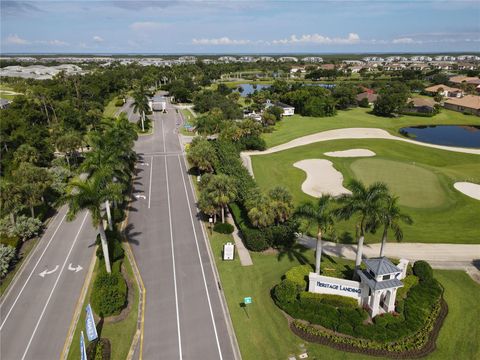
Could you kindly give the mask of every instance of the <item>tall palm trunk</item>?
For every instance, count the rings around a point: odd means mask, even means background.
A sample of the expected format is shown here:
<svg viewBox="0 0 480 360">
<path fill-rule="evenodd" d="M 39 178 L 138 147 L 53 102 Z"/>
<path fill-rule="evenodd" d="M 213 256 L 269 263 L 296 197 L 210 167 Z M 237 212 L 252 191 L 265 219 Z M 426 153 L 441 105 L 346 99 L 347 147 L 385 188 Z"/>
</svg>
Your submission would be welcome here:
<svg viewBox="0 0 480 360">
<path fill-rule="evenodd" d="M 112 221 L 111 212 L 109 200 L 106 200 L 105 203 L 107 217 L 108 221 L 108 226 L 110 231 L 111 230 L 112 232 L 113 228 Z"/>
<path fill-rule="evenodd" d="M 358 279 L 359 277 L 358 272 L 360 269 L 360 267 L 362 259 L 363 250 L 364 236 L 363 232 L 362 232 L 358 240 L 357 250 L 355 264 L 354 279 Z"/>
<path fill-rule="evenodd" d="M 222 223 L 226 222 L 225 221 L 225 210 L 223 204 L 221 207 Z"/>
<path fill-rule="evenodd" d="M 111 273 L 111 269 L 109 255 L 108 244 L 102 219 L 100 221 L 98 226 L 101 240 L 102 249 L 104 257 L 106 268 L 107 273 Z"/>
<path fill-rule="evenodd" d="M 143 132 L 145 131 L 144 126 L 145 113 L 146 112 L 142 111 L 141 121 L 142 127 L 142 132 Z"/>
<path fill-rule="evenodd" d="M 32 218 L 36 218 L 35 217 L 34 207 L 32 206 L 30 206 L 31 216 Z"/>
<path fill-rule="evenodd" d="M 10 215 L 10 219 L 12 226 L 15 226 L 15 216 L 13 212 L 10 212 L 9 217 Z"/>
<path fill-rule="evenodd" d="M 320 275 L 321 258 L 322 254 L 322 244 L 323 246 L 322 239 L 322 234 L 321 230 L 319 230 L 317 235 L 316 250 L 316 251 L 315 272 Z"/>
<path fill-rule="evenodd" d="M 388 229 L 387 225 L 385 225 L 383 233 L 381 245 L 380 252 L 380 257 L 383 257 L 384 255 L 384 248 L 387 241 L 387 233 Z"/>
</svg>

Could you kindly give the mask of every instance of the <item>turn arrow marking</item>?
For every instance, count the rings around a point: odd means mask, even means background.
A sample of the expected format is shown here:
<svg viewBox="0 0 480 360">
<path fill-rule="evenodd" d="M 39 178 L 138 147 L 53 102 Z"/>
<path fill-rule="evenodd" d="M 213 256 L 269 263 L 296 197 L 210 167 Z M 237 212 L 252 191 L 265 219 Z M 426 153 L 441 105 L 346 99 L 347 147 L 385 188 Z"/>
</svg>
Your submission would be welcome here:
<svg viewBox="0 0 480 360">
<path fill-rule="evenodd" d="M 45 270 L 43 272 L 39 273 L 39 277 L 40 275 L 42 278 L 46 276 L 44 275 L 48 275 L 53 273 L 57 270 L 59 266 L 57 264 L 54 269 L 49 271 Z"/>
<path fill-rule="evenodd" d="M 71 271 L 77 272 L 82 270 L 83 269 L 79 264 L 77 267 L 73 267 L 71 263 L 69 263 L 68 270 Z"/>
</svg>

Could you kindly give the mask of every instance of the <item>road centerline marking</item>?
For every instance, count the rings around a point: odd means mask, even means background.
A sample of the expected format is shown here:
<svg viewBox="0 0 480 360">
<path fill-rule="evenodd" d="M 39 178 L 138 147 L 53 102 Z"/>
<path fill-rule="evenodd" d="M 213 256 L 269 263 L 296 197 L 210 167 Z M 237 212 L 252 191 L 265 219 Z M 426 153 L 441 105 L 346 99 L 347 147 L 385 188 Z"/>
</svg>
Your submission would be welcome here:
<svg viewBox="0 0 480 360">
<path fill-rule="evenodd" d="M 0 331 L 1 331 L 10 314 L 24 290 L 27 284 L 35 272 L 38 265 L 43 258 L 44 255 L 55 236 L 56 234 L 63 222 L 66 217 L 66 214 L 65 214 L 58 225 L 44 249 L 27 279 L 23 285 L 15 300 L 10 309 L 3 320 L 2 324 L 0 326 Z M 3 307 L 3 302 L 2 305 Z"/>
<path fill-rule="evenodd" d="M 167 157 L 164 157 L 165 174 L 166 180 L 167 200 L 169 219 L 170 238 L 171 246 L 171 250 L 173 270 L 174 289 L 175 301 L 176 314 L 177 326 L 177 332 L 179 352 L 179 359 L 182 360 L 183 357 L 182 353 L 181 338 L 181 334 L 179 316 L 178 294 L 177 285 L 176 275 L 175 258 L 174 246 L 173 235 L 173 228 L 171 214 L 171 209 L 170 196 L 168 174 L 168 170 Z M 161 123 L 164 152 L 166 152 L 165 136 L 163 124 L 163 120 L 162 118 Z"/>
<path fill-rule="evenodd" d="M 52 289 L 49 295 L 34 329 L 26 348 L 21 360 L 24 360 L 26 356 L 31 345 L 31 343 L 35 335 L 39 325 L 42 319 L 52 297 L 59 280 L 65 268 L 70 256 L 73 249 L 77 241 L 84 224 L 89 214 L 87 212 L 84 217 L 79 229 L 76 235 L 63 264 Z"/>
<path fill-rule="evenodd" d="M 151 204 L 151 194 L 152 182 L 153 164 L 153 156 L 151 156 L 150 163 L 150 168 L 149 185 L 148 203 L 148 207 L 150 210 Z"/>
<path fill-rule="evenodd" d="M 217 347 L 220 359 L 223 360 L 223 358 L 220 345 L 217 331 L 214 317 L 211 302 L 210 296 L 207 285 L 205 273 L 200 252 L 198 240 L 194 222 L 188 193 L 183 168 L 181 163 L 180 156 L 178 156 L 178 160 L 181 174 L 186 196 L 186 200 L 195 240 L 197 252 L 204 284 L 206 294 L 210 313 L 213 327 L 215 335 Z"/>
</svg>

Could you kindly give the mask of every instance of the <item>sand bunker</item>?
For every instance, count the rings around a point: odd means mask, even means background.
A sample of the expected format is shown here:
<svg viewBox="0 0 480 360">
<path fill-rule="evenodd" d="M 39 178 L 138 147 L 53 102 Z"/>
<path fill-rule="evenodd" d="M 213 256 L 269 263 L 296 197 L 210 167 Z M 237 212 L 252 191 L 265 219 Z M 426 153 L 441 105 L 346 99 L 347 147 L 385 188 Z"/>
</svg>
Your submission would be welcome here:
<svg viewBox="0 0 480 360">
<path fill-rule="evenodd" d="M 371 157 L 377 155 L 373 151 L 366 149 L 348 149 L 350 150 L 339 151 L 327 152 L 323 154 L 326 155 L 330 157 Z"/>
<path fill-rule="evenodd" d="M 467 182 L 458 182 L 454 184 L 454 188 L 466 195 L 470 197 L 475 199 L 480 200 L 480 185 L 478 184 Z"/>
<path fill-rule="evenodd" d="M 302 185 L 302 191 L 314 197 L 319 197 L 323 194 L 329 194 L 333 196 L 338 196 L 344 194 L 350 194 L 351 192 L 342 186 L 343 180 L 343 175 L 333 167 L 332 161 L 321 159 L 309 159 L 297 162 L 292 165 L 306 172 L 307 178 Z"/>
</svg>

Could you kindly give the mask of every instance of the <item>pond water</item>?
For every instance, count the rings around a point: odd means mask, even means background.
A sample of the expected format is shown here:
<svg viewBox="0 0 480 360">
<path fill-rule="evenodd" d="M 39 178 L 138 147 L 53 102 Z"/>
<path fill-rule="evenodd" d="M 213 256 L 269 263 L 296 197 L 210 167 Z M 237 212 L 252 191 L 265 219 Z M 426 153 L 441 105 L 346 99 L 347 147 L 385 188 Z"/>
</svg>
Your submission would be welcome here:
<svg viewBox="0 0 480 360">
<path fill-rule="evenodd" d="M 454 146 L 470 148 L 480 148 L 480 126 L 468 125 L 460 125 L 456 126 L 448 125 L 433 125 L 431 126 L 426 126 L 408 127 L 400 129 L 400 133 L 417 141 L 441 145 Z"/>
<path fill-rule="evenodd" d="M 251 84 L 246 83 L 244 84 L 240 84 L 236 86 L 237 90 L 240 87 L 244 90 L 240 93 L 242 97 L 246 97 L 248 95 L 253 94 L 255 90 L 258 91 L 272 87 L 270 86 L 272 85 L 262 84 L 255 84 L 257 85 Z M 304 84 L 304 86 L 319 86 L 327 89 L 331 89 L 335 87 L 335 84 L 312 83 L 306 83 L 308 84 Z"/>
</svg>

